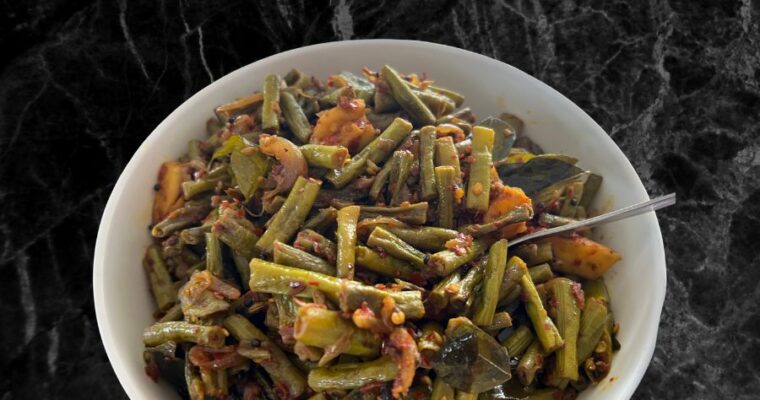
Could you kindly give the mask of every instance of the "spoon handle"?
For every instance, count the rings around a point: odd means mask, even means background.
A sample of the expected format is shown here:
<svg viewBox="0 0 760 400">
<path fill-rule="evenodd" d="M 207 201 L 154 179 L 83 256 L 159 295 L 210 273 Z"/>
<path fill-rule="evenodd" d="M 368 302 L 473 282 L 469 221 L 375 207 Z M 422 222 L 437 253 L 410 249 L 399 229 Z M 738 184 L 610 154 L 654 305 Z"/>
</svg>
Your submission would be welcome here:
<svg viewBox="0 0 760 400">
<path fill-rule="evenodd" d="M 646 212 L 653 211 L 672 205 L 676 203 L 676 193 L 670 193 L 670 194 L 632 205 L 587 219 L 556 227 L 535 232 L 518 238 L 509 242 L 509 247 L 527 241 L 564 232 L 577 230 L 581 228 L 604 224 L 635 216 Z"/>
</svg>

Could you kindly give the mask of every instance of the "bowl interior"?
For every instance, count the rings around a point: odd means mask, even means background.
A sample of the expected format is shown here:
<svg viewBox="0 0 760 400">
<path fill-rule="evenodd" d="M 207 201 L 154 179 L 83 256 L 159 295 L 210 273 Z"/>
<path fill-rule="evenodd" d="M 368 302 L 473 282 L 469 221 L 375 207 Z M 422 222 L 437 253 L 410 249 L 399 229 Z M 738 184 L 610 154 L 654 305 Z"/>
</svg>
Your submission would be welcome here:
<svg viewBox="0 0 760 400">
<path fill-rule="evenodd" d="M 143 328 L 153 322 L 154 305 L 141 264 L 142 255 L 150 240 L 146 227 L 149 221 L 157 170 L 162 162 L 176 158 L 186 151 L 188 140 L 205 136 L 205 124 L 215 106 L 258 90 L 265 75 L 274 72 L 282 74 L 294 67 L 323 79 L 342 70 L 357 72 L 365 65 L 378 70 L 385 62 L 402 71 L 425 72 L 440 85 L 460 91 L 467 97 L 465 104 L 482 117 L 508 111 L 525 120 L 527 134 L 547 151 L 567 154 L 579 158 L 580 165 L 605 176 L 596 207 L 619 208 L 648 198 L 641 182 L 623 153 L 592 119 L 565 97 L 534 78 L 508 65 L 477 54 L 445 46 L 413 41 L 375 40 L 330 43 L 293 50 L 264 59 L 237 70 L 210 85 L 185 102 L 157 127 L 133 156 L 114 188 L 104 213 L 98 235 L 94 265 L 94 292 L 99 329 L 109 358 L 121 383 L 131 398 L 178 398 L 167 385 L 154 384 L 144 373 L 141 355 Z M 584 392 L 580 399 L 623 399 L 631 396 L 647 367 L 653 352 L 665 290 L 665 260 L 659 228 L 655 215 L 646 215 L 598 228 L 597 236 L 601 241 L 617 250 L 624 258 L 606 276 L 612 299 L 612 308 L 621 326 L 619 338 L 623 348 L 615 355 L 611 373 L 605 382 Z"/>
</svg>

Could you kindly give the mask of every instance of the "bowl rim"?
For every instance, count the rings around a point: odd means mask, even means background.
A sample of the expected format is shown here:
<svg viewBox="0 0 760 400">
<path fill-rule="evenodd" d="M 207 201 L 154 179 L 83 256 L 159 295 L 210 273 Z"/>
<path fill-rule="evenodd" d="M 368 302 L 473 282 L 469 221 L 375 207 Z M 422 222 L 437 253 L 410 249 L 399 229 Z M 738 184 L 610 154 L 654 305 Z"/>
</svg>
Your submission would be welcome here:
<svg viewBox="0 0 760 400">
<path fill-rule="evenodd" d="M 116 203 L 126 189 L 127 177 L 132 175 L 138 167 L 138 161 L 158 139 L 160 132 L 187 109 L 192 107 L 217 85 L 222 82 L 235 79 L 257 64 L 287 58 L 296 53 L 306 50 L 324 50 L 337 47 L 349 46 L 383 45 L 413 47 L 448 52 L 453 56 L 464 55 L 475 58 L 480 62 L 499 66 L 521 75 L 549 92 L 592 128 L 587 134 L 614 147 L 623 154 L 625 161 L 622 166 L 626 175 L 632 175 L 636 184 L 634 190 L 644 197 L 649 198 L 643 183 L 627 157 L 601 126 L 576 104 L 564 95 L 539 79 L 509 64 L 472 51 L 441 44 L 416 40 L 392 39 L 363 39 L 359 40 L 325 42 L 292 49 L 266 57 L 240 67 L 210 83 L 180 104 L 154 128 L 137 149 L 121 173 L 110 195 L 102 215 L 98 230 L 93 261 L 93 293 L 97 324 L 102 343 L 110 363 L 122 387 L 130 398 L 137 398 L 141 393 L 138 383 L 131 379 L 125 363 L 116 349 L 118 345 L 114 340 L 105 308 L 105 293 L 104 283 L 106 260 L 106 244 L 110 242 L 111 230 L 111 221 L 116 211 Z M 656 214 L 653 213 L 642 217 L 653 219 L 650 223 L 654 226 L 653 238 L 658 245 L 652 251 L 657 253 L 654 258 L 661 260 L 662 268 L 656 269 L 654 297 L 650 303 L 648 312 L 652 318 L 656 317 L 657 323 L 650 326 L 646 336 L 654 339 L 646 342 L 638 358 L 639 362 L 634 367 L 633 373 L 624 378 L 618 379 L 618 383 L 625 385 L 624 391 L 626 398 L 630 398 L 638 386 L 651 361 L 656 346 L 660 320 L 666 292 L 666 260 L 661 232 Z"/>
</svg>

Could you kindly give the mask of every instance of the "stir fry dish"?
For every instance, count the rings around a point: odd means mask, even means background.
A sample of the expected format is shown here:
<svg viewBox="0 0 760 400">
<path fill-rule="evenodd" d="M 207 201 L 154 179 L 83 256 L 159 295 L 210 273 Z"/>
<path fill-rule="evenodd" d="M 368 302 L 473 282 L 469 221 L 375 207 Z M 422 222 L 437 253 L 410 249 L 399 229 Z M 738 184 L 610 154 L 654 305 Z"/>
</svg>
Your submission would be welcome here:
<svg viewBox="0 0 760 400">
<path fill-rule="evenodd" d="M 321 81 L 297 70 L 265 76 L 261 91 L 217 107 L 207 126 L 207 139 L 190 141 L 186 156 L 163 163 L 158 173 L 150 231 L 153 241 L 142 260 L 157 308 L 156 322 L 144 330 L 146 375 L 169 382 L 184 399 L 553 399 L 569 399 L 607 377 L 618 332 L 602 275 L 621 258 L 615 251 L 591 239 L 588 231 L 546 238 L 509 248 L 509 241 L 524 234 L 586 218 L 603 177 L 578 167 L 573 156 L 545 153 L 523 133 L 523 121 L 511 114 L 478 119 L 458 92 L 438 86 L 423 74 L 404 74 L 386 65 L 380 71 L 342 72 Z"/>
</svg>

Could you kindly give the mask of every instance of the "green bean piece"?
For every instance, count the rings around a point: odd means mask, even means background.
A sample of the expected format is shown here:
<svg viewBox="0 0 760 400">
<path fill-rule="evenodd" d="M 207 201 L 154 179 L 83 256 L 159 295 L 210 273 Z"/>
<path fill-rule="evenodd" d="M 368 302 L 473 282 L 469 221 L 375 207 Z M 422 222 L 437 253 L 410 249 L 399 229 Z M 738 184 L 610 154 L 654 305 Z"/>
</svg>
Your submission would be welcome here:
<svg viewBox="0 0 760 400">
<path fill-rule="evenodd" d="M 435 140 L 435 163 L 436 167 L 441 166 L 449 166 L 454 167 L 456 183 L 461 185 L 461 170 L 459 156 L 453 142 L 452 136 L 445 136 Z"/>
<path fill-rule="evenodd" d="M 429 226 L 413 227 L 387 225 L 383 227 L 400 238 L 400 239 L 416 248 L 432 251 L 444 250 L 446 242 L 456 238 L 459 233 L 455 230 Z"/>
<path fill-rule="evenodd" d="M 396 159 L 391 159 L 385 163 L 380 171 L 376 174 L 369 191 L 369 195 L 376 203 L 381 195 L 390 177 L 395 166 Z"/>
<path fill-rule="evenodd" d="M 143 337 L 144 344 L 148 347 L 154 347 L 170 341 L 179 343 L 186 342 L 191 342 L 210 347 L 217 348 L 223 346 L 225 338 L 228 334 L 222 327 L 213 325 L 209 326 L 192 324 L 182 321 L 173 321 L 169 322 L 159 322 L 148 327 L 144 330 Z"/>
<path fill-rule="evenodd" d="M 388 277 L 419 282 L 422 278 L 419 271 L 409 263 L 389 255 L 379 253 L 365 246 L 357 246 L 355 250 L 356 256 L 356 264 L 360 267 Z"/>
<path fill-rule="evenodd" d="M 187 386 L 188 395 L 190 400 L 204 400 L 204 389 L 201 377 L 195 370 L 194 366 L 188 356 L 184 363 L 184 374 L 185 382 Z"/>
<path fill-rule="evenodd" d="M 603 301 L 597 298 L 591 298 L 585 301 L 585 306 L 582 312 L 577 342 L 577 359 L 579 366 L 591 356 L 599 341 L 605 329 L 608 316 L 608 310 Z"/>
<path fill-rule="evenodd" d="M 350 343 L 342 353 L 346 354 L 367 357 L 376 357 L 380 352 L 381 338 L 370 331 L 357 328 L 351 321 L 341 317 L 340 312 L 314 306 L 306 306 L 299 309 L 294 328 L 294 336 L 296 340 L 307 345 L 322 348 L 327 348 L 334 345 L 342 340 L 346 340 Z"/>
<path fill-rule="evenodd" d="M 426 126 L 421 128 L 419 136 L 420 138 L 420 161 L 420 176 L 419 180 L 420 194 L 420 198 L 427 201 L 434 200 L 437 196 L 436 180 L 434 168 L 435 148 L 436 133 L 434 126 Z"/>
<path fill-rule="evenodd" d="M 315 231 L 326 231 L 336 223 L 337 217 L 337 209 L 333 207 L 326 207 L 318 210 L 315 215 L 310 218 L 303 223 L 303 228 Z"/>
<path fill-rule="evenodd" d="M 412 90 L 396 71 L 387 65 L 381 69 L 381 74 L 390 89 L 392 96 L 398 103 L 412 118 L 416 125 L 432 125 L 435 121 L 435 117 L 429 108 L 425 104 Z"/>
<path fill-rule="evenodd" d="M 313 144 L 300 145 L 300 148 L 309 166 L 318 168 L 337 169 L 342 168 L 346 161 L 349 155 L 348 148 L 341 146 L 336 146 Z"/>
<path fill-rule="evenodd" d="M 497 335 L 501 330 L 506 328 L 511 327 L 513 322 L 510 314 L 506 311 L 502 311 L 498 312 L 495 312 L 492 320 L 491 324 L 483 327 L 486 332 L 493 335 Z"/>
<path fill-rule="evenodd" d="M 473 127 L 473 135 L 472 156 L 474 160 L 470 167 L 466 199 L 466 205 L 468 209 L 484 212 L 488 209 L 490 192 L 490 172 L 492 164 L 492 152 L 494 140 L 494 132 L 492 129 L 480 126 Z"/>
<path fill-rule="evenodd" d="M 590 173 L 585 181 L 583 188 L 583 193 L 579 202 L 578 206 L 584 208 L 582 209 L 588 210 L 592 202 L 596 196 L 603 181 L 603 177 L 594 173 Z"/>
<path fill-rule="evenodd" d="M 188 200 L 206 192 L 213 191 L 222 184 L 230 180 L 229 169 L 227 165 L 223 165 L 218 167 L 199 179 L 195 180 L 186 181 L 182 183 L 182 187 L 183 197 Z"/>
<path fill-rule="evenodd" d="M 458 400 L 477 400 L 479 394 L 475 393 L 469 393 L 459 390 L 457 390 L 455 399 Z"/>
<path fill-rule="evenodd" d="M 283 77 L 283 79 L 287 86 L 291 87 L 304 88 L 310 86 L 312 83 L 311 77 L 303 72 L 297 69 L 293 68 Z"/>
<path fill-rule="evenodd" d="M 255 246 L 259 238 L 247 225 L 251 225 L 243 222 L 243 218 L 234 217 L 228 213 L 224 213 L 214 224 L 212 230 L 213 234 L 220 240 L 232 249 L 247 259 L 252 258 L 255 254 Z"/>
<path fill-rule="evenodd" d="M 470 299 L 473 299 L 476 292 L 476 287 L 480 284 L 483 279 L 488 258 L 484 257 L 472 266 L 457 284 L 458 290 L 449 298 L 450 310 L 454 313 L 458 314 L 463 313 L 468 310 L 467 304 Z"/>
<path fill-rule="evenodd" d="M 427 255 L 405 242 L 389 231 L 379 226 L 374 228 L 367 241 L 368 246 L 381 249 L 385 252 L 399 259 L 407 261 L 420 268 L 425 268 Z"/>
<path fill-rule="evenodd" d="M 552 299 L 551 304 L 556 304 L 556 323 L 558 331 L 565 343 L 563 347 L 557 350 L 556 357 L 556 372 L 560 378 L 574 381 L 578 379 L 577 342 L 580 324 L 581 312 L 576 295 L 583 295 L 579 284 L 566 278 L 557 278 L 550 281 L 548 284 Z"/>
<path fill-rule="evenodd" d="M 284 243 L 289 241 L 297 231 L 301 224 L 305 221 L 320 190 L 321 182 L 313 179 L 304 178 L 299 176 L 289 194 L 285 202 L 278 212 L 273 216 L 267 229 L 256 244 L 256 249 L 260 252 L 266 254 L 271 253 L 274 241 L 278 240 Z"/>
<path fill-rule="evenodd" d="M 519 286 L 521 282 L 521 277 L 528 272 L 524 262 L 518 257 L 510 257 L 508 261 L 503 280 L 502 279 L 499 295 L 502 304 L 505 303 L 504 299 L 514 292 Z"/>
<path fill-rule="evenodd" d="M 611 333 L 608 329 L 605 329 L 591 356 L 584 361 L 582 365 L 584 371 L 586 375 L 593 384 L 598 384 L 606 377 L 610 370 L 613 345 L 613 341 Z"/>
<path fill-rule="evenodd" d="M 548 282 L 553 279 L 554 279 L 554 275 L 549 264 L 545 263 L 529 268 L 528 271 L 532 279 L 535 284 L 539 284 Z"/>
<path fill-rule="evenodd" d="M 222 250 L 219 238 L 216 234 L 210 232 L 205 234 L 206 240 L 206 269 L 214 275 L 221 278 L 224 274 L 224 268 L 222 258 Z"/>
<path fill-rule="evenodd" d="M 488 235 L 501 229 L 506 226 L 516 223 L 528 221 L 532 218 L 532 209 L 530 206 L 522 205 L 507 213 L 495 220 L 487 223 L 479 224 L 473 224 L 462 227 L 460 229 L 463 233 L 468 234 L 474 237 L 478 237 Z"/>
<path fill-rule="evenodd" d="M 354 91 L 356 97 L 364 100 L 368 105 L 372 104 L 375 92 L 375 88 L 374 84 L 364 77 L 347 71 L 342 71 L 338 76 L 344 80 L 348 86 L 350 86 Z"/>
<path fill-rule="evenodd" d="M 434 272 L 440 276 L 446 276 L 461 266 L 473 260 L 485 252 L 493 241 L 489 238 L 479 238 L 474 240 L 465 250 L 463 254 L 459 254 L 452 250 L 443 250 L 433 254 L 429 257 L 428 265 L 432 268 Z"/>
<path fill-rule="evenodd" d="M 412 166 L 415 160 L 413 153 L 407 150 L 398 150 L 394 152 L 392 159 L 393 165 L 391 172 L 389 185 L 391 189 L 391 195 L 390 206 L 398 206 L 401 202 L 401 197 L 402 189 L 405 187 L 411 171 Z"/>
<path fill-rule="evenodd" d="M 535 286 L 529 274 L 523 274 L 520 281 L 525 303 L 525 308 L 533 326 L 537 337 L 546 352 L 550 353 L 562 347 L 565 343 L 553 321 L 549 317 Z"/>
<path fill-rule="evenodd" d="M 183 319 L 183 314 L 181 304 L 177 303 L 168 310 L 165 313 L 159 320 L 158 322 L 164 322 L 179 321 Z"/>
<path fill-rule="evenodd" d="M 520 359 L 516 371 L 516 373 L 521 383 L 526 386 L 532 384 L 538 371 L 543 369 L 544 363 L 544 355 L 542 345 L 539 340 L 534 340 L 528 347 Z"/>
<path fill-rule="evenodd" d="M 260 330 L 244 317 L 238 314 L 234 314 L 227 317 L 224 321 L 224 327 L 241 343 L 250 343 L 253 349 L 260 349 L 266 351 L 266 356 L 254 359 L 255 362 L 265 369 L 275 383 L 283 385 L 287 390 L 289 395 L 295 397 L 299 396 L 307 390 L 306 382 L 300 370 L 292 364 L 286 355 L 265 333 Z M 242 351 L 242 355 L 247 356 Z"/>
<path fill-rule="evenodd" d="M 499 298 L 500 285 L 503 279 L 504 274 L 507 261 L 507 249 L 508 245 L 506 239 L 502 239 L 493 244 L 490 248 L 484 274 L 489 278 L 484 280 L 481 294 L 471 322 L 481 326 L 487 326 L 492 324 L 496 308 Z"/>
<path fill-rule="evenodd" d="M 427 202 L 417 202 L 419 203 L 405 204 L 395 207 L 369 206 L 360 206 L 360 215 L 359 219 L 363 219 L 379 217 L 391 217 L 410 224 L 419 225 L 425 224 L 427 218 L 428 204 Z"/>
<path fill-rule="evenodd" d="M 525 325 L 521 325 L 509 336 L 501 343 L 507 350 L 511 358 L 512 357 L 520 357 L 526 350 L 534 340 L 534 336 L 529 327 Z"/>
<path fill-rule="evenodd" d="M 262 122 L 262 129 L 267 132 L 275 134 L 279 132 L 280 90 L 281 81 L 279 76 L 275 74 L 269 74 L 264 78 L 263 99 L 261 120 Z"/>
<path fill-rule="evenodd" d="M 412 124 L 405 120 L 397 117 L 390 126 L 352 158 L 353 159 L 340 170 L 329 171 L 325 178 L 332 183 L 335 187 L 339 189 L 345 186 L 365 171 L 368 160 L 378 165 L 385 161 L 400 143 L 409 136 L 412 129 Z"/>
<path fill-rule="evenodd" d="M 143 261 L 143 266 L 147 273 L 150 282 L 151 292 L 160 311 L 168 311 L 177 301 L 177 291 L 174 287 L 171 276 L 167 269 L 166 263 L 162 257 L 158 246 L 154 244 L 147 248 Z"/>
<path fill-rule="evenodd" d="M 193 201 L 187 203 L 182 207 L 173 211 L 165 218 L 152 227 L 151 231 L 151 235 L 156 238 L 163 238 L 168 236 L 175 232 L 194 224 L 200 223 L 208 213 L 210 209 L 209 204 Z"/>
<path fill-rule="evenodd" d="M 246 201 L 251 199 L 272 166 L 268 157 L 259 152 L 257 148 L 247 148 L 236 150 L 231 153 L 230 160 L 230 168 L 237 184 Z"/>
<path fill-rule="evenodd" d="M 438 87 L 431 85 L 426 88 L 429 90 L 447 97 L 455 103 L 455 107 L 459 107 L 464 103 L 465 98 L 462 94 L 457 92 L 450 89 Z"/>
<path fill-rule="evenodd" d="M 384 356 L 375 360 L 361 363 L 351 363 L 339 364 L 329 367 L 319 367 L 314 369 L 309 373 L 308 380 L 309 386 L 313 389 L 318 391 L 335 390 L 341 390 L 359 388 L 372 383 L 392 381 L 396 376 L 398 372 L 398 368 L 396 362 L 388 356 Z"/>
<path fill-rule="evenodd" d="M 583 192 L 584 183 L 580 181 L 574 182 L 565 189 L 565 198 L 561 206 L 560 210 L 559 215 L 563 217 L 571 218 L 575 217 L 578 205 L 581 199 Z"/>
<path fill-rule="evenodd" d="M 456 106 L 454 102 L 446 96 L 432 91 L 424 90 L 411 90 L 433 114 L 435 118 L 448 114 L 454 110 Z"/>
<path fill-rule="evenodd" d="M 433 383 L 432 392 L 430 400 L 455 400 L 455 392 L 453 388 L 443 379 L 439 377 L 436 377 Z"/>
<path fill-rule="evenodd" d="M 378 313 L 385 297 L 393 298 L 397 307 L 409 319 L 418 319 L 424 316 L 424 308 L 419 291 L 386 291 L 356 282 L 344 280 L 332 276 L 281 265 L 254 258 L 251 262 L 251 277 L 249 283 L 252 291 L 295 295 L 301 297 L 312 297 L 314 289 L 324 293 L 328 299 L 341 305 L 343 311 L 352 311 L 360 307 L 364 301 L 374 312 Z"/>
<path fill-rule="evenodd" d="M 263 97 L 261 93 L 255 93 L 248 96 L 241 98 L 229 103 L 219 106 L 215 109 L 215 113 L 220 123 L 223 124 L 227 123 L 230 119 L 243 114 L 247 114 L 252 112 L 263 102 Z"/>
<path fill-rule="evenodd" d="M 584 280 L 582 283 L 582 289 L 586 300 L 593 299 L 597 299 L 601 300 L 604 304 L 608 306 L 610 302 L 610 297 L 605 283 L 603 277 L 595 280 Z"/>
<path fill-rule="evenodd" d="M 549 262 L 554 258 L 552 247 L 550 243 L 541 243 L 539 244 L 530 244 L 518 246 L 515 250 L 515 254 L 526 262 L 526 264 L 531 266 Z"/>
<path fill-rule="evenodd" d="M 539 216 L 538 221 L 539 225 L 546 227 L 556 227 L 579 221 L 577 219 L 565 217 L 560 216 L 547 213 L 543 213 Z"/>
<path fill-rule="evenodd" d="M 333 265 L 318 257 L 301 250 L 278 241 L 273 244 L 273 261 L 278 264 L 304 269 L 329 275 L 336 275 L 336 269 Z"/>
<path fill-rule="evenodd" d="M 366 116 L 374 128 L 381 130 L 384 130 L 391 124 L 393 120 L 401 115 L 401 113 L 395 112 L 381 113 L 374 110 L 367 109 L 365 113 Z"/>
<path fill-rule="evenodd" d="M 317 232 L 310 229 L 305 229 L 299 232 L 294 243 L 294 247 L 303 250 L 319 257 L 331 264 L 335 264 L 337 257 L 337 244 Z"/>
<path fill-rule="evenodd" d="M 245 256 L 234 250 L 232 250 L 232 259 L 238 273 L 240 277 L 241 283 L 244 290 L 249 290 L 248 282 L 250 278 L 250 273 L 249 262 L 250 258 Z"/>
<path fill-rule="evenodd" d="M 427 301 L 430 305 L 435 315 L 446 308 L 454 294 L 456 294 L 459 290 L 459 285 L 462 278 L 459 271 L 455 271 L 444 278 L 432 288 L 428 295 Z"/>
<path fill-rule="evenodd" d="M 355 266 L 356 262 L 355 249 L 357 241 L 357 226 L 360 210 L 360 206 L 349 206 L 343 208 L 338 211 L 337 220 L 337 248 L 336 269 L 338 278 L 353 279 L 355 272 Z"/>
<path fill-rule="evenodd" d="M 295 137 L 303 143 L 308 143 L 312 132 L 312 128 L 307 117 L 300 105 L 292 94 L 284 90 L 280 95 L 279 105 L 288 127 Z"/>
<path fill-rule="evenodd" d="M 200 244 L 205 241 L 205 233 L 210 232 L 213 224 L 207 224 L 205 223 L 200 226 L 183 229 L 180 233 L 180 239 L 186 244 L 195 245 Z"/>
<path fill-rule="evenodd" d="M 438 194 L 438 203 L 437 212 L 438 214 L 437 225 L 443 228 L 450 229 L 455 227 L 454 213 L 456 192 L 458 188 L 455 168 L 448 166 L 440 166 L 434 168 L 434 173 L 436 177 L 436 187 Z"/>
</svg>

